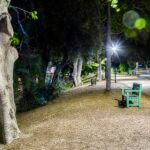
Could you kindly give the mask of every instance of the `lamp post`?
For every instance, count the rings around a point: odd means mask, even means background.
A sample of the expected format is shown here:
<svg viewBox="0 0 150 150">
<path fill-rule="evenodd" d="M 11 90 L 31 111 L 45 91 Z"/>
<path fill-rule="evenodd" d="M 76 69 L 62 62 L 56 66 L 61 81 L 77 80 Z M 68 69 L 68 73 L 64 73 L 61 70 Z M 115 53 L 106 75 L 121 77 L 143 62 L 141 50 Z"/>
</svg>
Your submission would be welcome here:
<svg viewBox="0 0 150 150">
<path fill-rule="evenodd" d="M 109 91 L 111 90 L 111 60 L 112 62 L 111 58 L 112 60 L 112 55 L 115 54 L 118 58 L 118 52 L 121 48 L 121 43 L 118 41 L 114 42 L 110 39 L 108 40 L 111 42 L 107 43 L 106 48 L 106 54 L 107 62 L 106 67 L 107 65 L 106 70 L 106 90 Z"/>
<path fill-rule="evenodd" d="M 117 68 L 115 66 L 114 70 L 115 80 L 115 84 L 117 81 L 116 76 L 117 72 Z"/>
<path fill-rule="evenodd" d="M 118 49 L 119 51 L 120 45 L 119 43 L 112 43 L 111 48 L 110 48 L 112 52 L 111 56 L 112 58 L 113 54 L 117 54 Z M 117 73 L 117 69 L 115 65 L 114 71 L 114 75 L 115 83 L 117 82 L 117 78 L 116 77 Z"/>
</svg>

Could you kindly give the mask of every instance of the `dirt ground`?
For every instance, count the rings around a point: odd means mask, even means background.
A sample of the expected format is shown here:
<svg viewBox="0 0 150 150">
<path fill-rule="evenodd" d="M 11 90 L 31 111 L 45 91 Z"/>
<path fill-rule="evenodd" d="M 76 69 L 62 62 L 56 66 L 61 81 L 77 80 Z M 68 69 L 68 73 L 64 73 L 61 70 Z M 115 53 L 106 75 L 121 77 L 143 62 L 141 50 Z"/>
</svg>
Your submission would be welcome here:
<svg viewBox="0 0 150 150">
<path fill-rule="evenodd" d="M 64 93 L 59 97 L 52 102 L 47 105 L 25 113 L 18 114 L 18 122 L 22 133 L 21 138 L 16 140 L 11 144 L 3 147 L 3 150 L 142 150 L 150 150 L 150 97 L 143 94 L 142 101 L 142 108 L 133 107 L 129 108 L 124 108 L 118 107 L 118 100 L 121 100 L 121 90 L 117 89 L 112 90 L 112 92 L 105 92 L 102 86 L 86 86 Z"/>
</svg>

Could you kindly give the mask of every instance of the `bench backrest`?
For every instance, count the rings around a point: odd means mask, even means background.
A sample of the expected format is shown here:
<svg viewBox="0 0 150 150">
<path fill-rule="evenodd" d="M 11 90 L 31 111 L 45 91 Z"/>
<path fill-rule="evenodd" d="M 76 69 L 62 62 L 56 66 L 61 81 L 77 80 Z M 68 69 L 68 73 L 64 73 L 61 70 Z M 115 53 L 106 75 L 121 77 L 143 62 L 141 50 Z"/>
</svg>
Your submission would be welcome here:
<svg viewBox="0 0 150 150">
<path fill-rule="evenodd" d="M 139 96 L 141 96 L 142 90 L 142 85 L 137 83 L 133 83 L 132 91 L 133 90 L 138 90 L 140 92 L 133 92 L 133 94 L 135 94 Z"/>
</svg>

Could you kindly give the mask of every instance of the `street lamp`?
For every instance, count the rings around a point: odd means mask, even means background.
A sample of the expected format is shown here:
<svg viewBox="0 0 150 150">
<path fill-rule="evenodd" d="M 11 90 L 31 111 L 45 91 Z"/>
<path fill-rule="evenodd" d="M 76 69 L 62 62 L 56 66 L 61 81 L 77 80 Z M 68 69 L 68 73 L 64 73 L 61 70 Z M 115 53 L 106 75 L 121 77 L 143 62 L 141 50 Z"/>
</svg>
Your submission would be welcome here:
<svg viewBox="0 0 150 150">
<path fill-rule="evenodd" d="M 111 52 L 112 52 L 111 56 L 112 58 L 113 54 L 116 54 L 118 57 L 118 53 L 117 53 L 120 49 L 120 43 L 118 42 L 114 43 L 111 43 L 111 47 L 110 48 Z M 115 78 L 115 82 L 116 84 L 116 79 L 117 69 L 115 66 L 114 71 Z"/>
<path fill-rule="evenodd" d="M 110 90 L 109 89 L 111 84 L 111 60 L 114 53 L 118 58 L 120 61 L 118 54 L 118 50 L 119 52 L 122 48 L 121 44 L 122 45 L 120 41 L 119 40 L 115 41 L 109 40 L 109 41 L 106 46 L 106 54 L 107 60 L 106 75 L 106 89 Z M 116 81 L 116 70 L 115 72 L 115 83 Z"/>
<path fill-rule="evenodd" d="M 120 44 L 116 43 L 112 43 L 111 45 L 112 55 L 114 54 L 112 53 L 117 53 L 118 50 L 119 52 L 120 48 Z"/>
<path fill-rule="evenodd" d="M 112 46 L 112 50 L 115 51 L 117 50 L 117 46 L 113 44 Z"/>
</svg>

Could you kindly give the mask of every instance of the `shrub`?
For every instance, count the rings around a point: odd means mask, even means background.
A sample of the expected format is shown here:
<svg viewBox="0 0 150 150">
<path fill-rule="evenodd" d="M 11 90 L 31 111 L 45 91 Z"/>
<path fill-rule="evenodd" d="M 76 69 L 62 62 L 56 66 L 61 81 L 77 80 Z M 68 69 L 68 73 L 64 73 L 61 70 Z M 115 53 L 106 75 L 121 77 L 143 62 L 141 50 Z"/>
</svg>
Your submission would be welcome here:
<svg viewBox="0 0 150 150">
<path fill-rule="evenodd" d="M 124 64 L 120 64 L 119 67 L 119 72 L 122 73 L 127 72 L 127 68 Z"/>
</svg>

